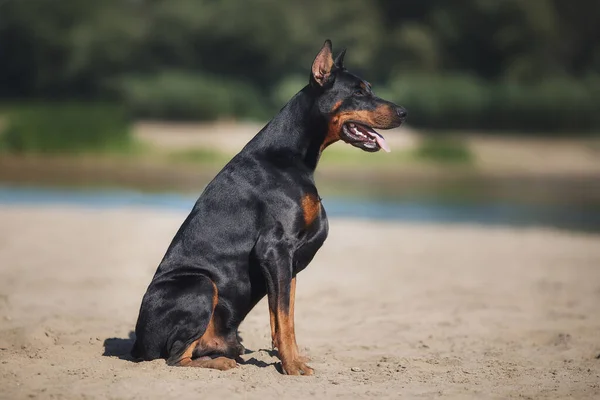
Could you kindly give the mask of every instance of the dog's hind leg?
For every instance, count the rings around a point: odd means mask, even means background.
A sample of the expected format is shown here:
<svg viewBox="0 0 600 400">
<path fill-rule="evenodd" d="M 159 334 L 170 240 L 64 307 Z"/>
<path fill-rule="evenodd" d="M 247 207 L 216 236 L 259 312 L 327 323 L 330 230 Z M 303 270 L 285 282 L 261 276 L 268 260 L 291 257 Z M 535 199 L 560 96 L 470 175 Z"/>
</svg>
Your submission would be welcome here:
<svg viewBox="0 0 600 400">
<path fill-rule="evenodd" d="M 215 314 L 215 309 L 218 303 L 218 290 L 213 281 L 209 280 L 212 291 L 212 303 L 207 327 L 201 337 L 195 340 L 178 356 L 174 357 L 170 357 L 167 361 L 168 365 L 206 368 L 210 368 L 222 370 L 227 370 L 237 366 L 236 361 L 231 358 L 226 357 L 232 353 L 232 349 L 230 343 L 226 341 L 219 329 L 217 320 Z"/>
</svg>

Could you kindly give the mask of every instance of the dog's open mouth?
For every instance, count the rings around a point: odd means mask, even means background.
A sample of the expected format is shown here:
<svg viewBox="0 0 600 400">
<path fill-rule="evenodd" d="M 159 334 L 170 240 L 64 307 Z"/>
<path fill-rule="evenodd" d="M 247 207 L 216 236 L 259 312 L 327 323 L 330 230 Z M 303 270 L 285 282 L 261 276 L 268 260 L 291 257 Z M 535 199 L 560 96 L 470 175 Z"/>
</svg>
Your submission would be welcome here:
<svg viewBox="0 0 600 400">
<path fill-rule="evenodd" d="M 375 152 L 381 149 L 387 152 L 391 151 L 385 140 L 385 138 L 369 126 L 363 124 L 352 122 L 343 123 L 341 138 L 345 142 L 369 152 Z"/>
</svg>

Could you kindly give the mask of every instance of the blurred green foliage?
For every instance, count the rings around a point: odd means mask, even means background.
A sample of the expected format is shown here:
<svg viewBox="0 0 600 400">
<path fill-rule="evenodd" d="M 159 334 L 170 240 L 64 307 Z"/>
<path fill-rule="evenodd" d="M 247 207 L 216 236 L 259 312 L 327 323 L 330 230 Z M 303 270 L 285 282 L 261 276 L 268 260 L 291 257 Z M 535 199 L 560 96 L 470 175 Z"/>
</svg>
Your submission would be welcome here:
<svg viewBox="0 0 600 400">
<path fill-rule="evenodd" d="M 347 66 L 373 83 L 377 94 L 389 95 L 409 109 L 409 123 L 417 126 L 435 128 L 541 131 L 591 130 L 599 128 L 600 54 L 600 3 L 596 0 L 453 0 L 328 0 L 285 1 L 279 0 L 114 0 L 92 1 L 70 0 L 1 0 L 0 7 L 0 97 L 5 100 L 123 100 L 137 117 L 179 119 L 254 118 L 263 120 L 275 112 L 307 82 L 310 63 L 325 38 L 332 38 L 336 51 L 348 46 Z"/>
<path fill-rule="evenodd" d="M 263 119 L 268 118 L 269 114 L 266 99 L 262 99 L 262 94 L 249 84 L 207 75 L 170 71 L 164 71 L 158 74 L 150 75 L 125 77 L 119 86 L 123 100 L 131 111 L 134 117 L 170 120 L 213 120 L 233 117 Z"/>
<path fill-rule="evenodd" d="M 16 153 L 57 153 L 108 150 L 122 150 L 131 144 L 128 120 L 122 107 L 103 104 L 63 103 L 59 104 L 33 104 L 9 107 L 3 111 L 5 121 L 3 129 L 0 133 L 0 149 Z"/>
<path fill-rule="evenodd" d="M 404 75 L 391 81 L 388 97 L 400 104 L 407 104 L 411 124 L 434 129 L 479 129 L 487 131 L 500 130 L 518 132 L 550 133 L 555 132 L 591 131 L 600 129 L 600 82 L 591 79 L 581 80 L 570 78 L 549 78 L 542 81 L 524 84 L 507 81 L 491 82 L 468 75 L 447 75 L 431 76 L 418 74 L 414 75 Z"/>
</svg>

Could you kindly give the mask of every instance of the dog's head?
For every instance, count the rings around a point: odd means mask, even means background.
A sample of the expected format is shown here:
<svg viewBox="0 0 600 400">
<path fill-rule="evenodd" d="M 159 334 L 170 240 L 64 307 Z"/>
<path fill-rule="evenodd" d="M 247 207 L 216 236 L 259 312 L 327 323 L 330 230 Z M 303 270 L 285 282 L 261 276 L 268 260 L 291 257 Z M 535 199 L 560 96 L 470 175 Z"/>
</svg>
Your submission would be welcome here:
<svg viewBox="0 0 600 400">
<path fill-rule="evenodd" d="M 343 64 L 345 49 L 333 60 L 331 42 L 327 39 L 314 61 L 311 69 L 310 85 L 319 93 L 316 105 L 319 112 L 328 120 L 328 130 L 321 148 L 323 149 L 336 141 L 341 140 L 365 151 L 374 152 L 383 149 L 389 152 L 389 148 L 384 139 L 375 129 L 390 129 L 400 126 L 408 114 L 404 108 L 375 96 L 371 89 L 370 83 L 347 71 Z"/>
</svg>

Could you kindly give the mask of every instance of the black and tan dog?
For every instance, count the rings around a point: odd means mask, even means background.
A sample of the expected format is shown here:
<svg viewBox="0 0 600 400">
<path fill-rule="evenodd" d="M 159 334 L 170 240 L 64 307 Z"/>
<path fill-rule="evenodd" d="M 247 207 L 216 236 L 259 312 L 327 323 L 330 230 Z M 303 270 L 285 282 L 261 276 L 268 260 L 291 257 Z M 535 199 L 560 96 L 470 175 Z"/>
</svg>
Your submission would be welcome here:
<svg viewBox="0 0 600 400">
<path fill-rule="evenodd" d="M 223 169 L 205 189 L 172 241 L 143 298 L 136 328 L 136 340 L 131 354 L 137 359 L 146 360 L 166 358 L 169 365 L 201 367 L 225 370 L 236 366 L 236 359 L 244 350 L 237 334 L 239 325 L 260 299 L 267 295 L 273 344 L 278 350 L 284 373 L 292 375 L 310 375 L 314 372 L 299 353 L 295 338 L 294 313 L 296 274 L 306 268 L 327 237 L 328 221 L 314 182 L 314 172 L 322 152 L 329 145 L 340 140 L 366 151 L 389 150 L 383 137 L 372 128 L 388 129 L 399 126 L 407 115 L 404 109 L 375 96 L 369 83 L 350 73 L 343 66 L 344 51 L 333 61 L 331 43 L 328 39 L 313 62 L 310 81 Z"/>
</svg>

